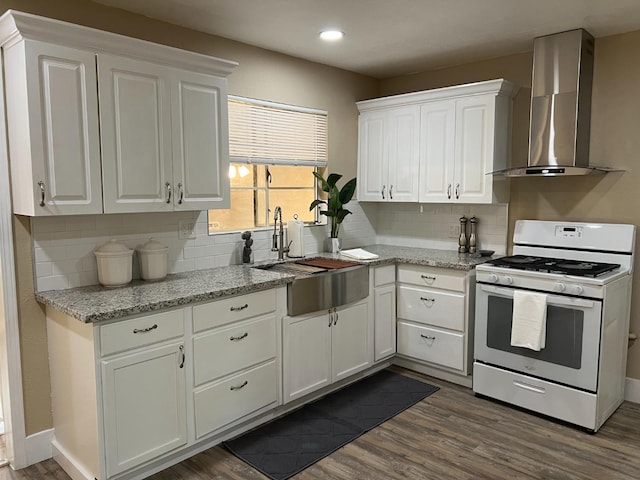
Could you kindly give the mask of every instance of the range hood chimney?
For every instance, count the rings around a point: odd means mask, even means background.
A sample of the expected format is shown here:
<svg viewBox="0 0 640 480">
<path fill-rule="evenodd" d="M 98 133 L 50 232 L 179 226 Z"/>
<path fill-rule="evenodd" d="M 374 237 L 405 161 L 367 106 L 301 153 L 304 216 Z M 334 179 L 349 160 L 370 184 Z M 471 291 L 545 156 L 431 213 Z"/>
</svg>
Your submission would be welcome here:
<svg viewBox="0 0 640 480">
<path fill-rule="evenodd" d="M 589 166 L 589 143 L 594 52 L 594 39 L 584 28 L 536 38 L 534 42 L 528 160 L 527 167 L 519 167 L 493 172 L 494 175 L 504 175 L 509 177 L 583 175 L 613 171 L 609 168 Z"/>
</svg>

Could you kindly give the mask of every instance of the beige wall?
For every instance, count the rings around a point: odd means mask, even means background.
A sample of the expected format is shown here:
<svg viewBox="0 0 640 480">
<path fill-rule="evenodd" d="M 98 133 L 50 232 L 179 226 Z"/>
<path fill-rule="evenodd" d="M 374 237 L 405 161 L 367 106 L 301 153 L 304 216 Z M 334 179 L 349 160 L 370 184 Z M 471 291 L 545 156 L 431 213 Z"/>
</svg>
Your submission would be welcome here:
<svg viewBox="0 0 640 480">
<path fill-rule="evenodd" d="M 591 164 L 624 168 L 626 172 L 586 178 L 571 177 L 557 178 L 517 178 L 511 180 L 511 201 L 509 206 L 510 238 L 515 220 L 520 219 L 567 220 L 640 224 L 640 169 L 634 169 L 640 150 L 640 58 L 640 31 L 596 39 L 590 153 Z M 496 78 L 505 78 L 523 86 L 515 99 L 514 108 L 512 165 L 525 165 L 527 156 L 528 105 L 531 82 L 531 52 L 456 67 L 381 81 L 381 92 L 386 95 Z M 633 290 L 631 321 L 631 330 L 640 334 L 640 282 L 636 280 Z M 640 380 L 640 344 L 631 344 L 629 354 L 627 375 Z M 636 255 L 635 271 L 640 270 L 640 255 Z"/>
<path fill-rule="evenodd" d="M 10 8 L 84 25 L 236 61 L 241 64 L 229 78 L 229 91 L 233 94 L 322 109 L 329 111 L 329 168 L 343 174 L 348 178 L 356 175 L 357 135 L 357 114 L 356 101 L 377 95 L 378 81 L 367 77 L 305 61 L 220 38 L 178 27 L 82 0 L 0 0 L 0 13 Z M 33 300 L 33 290 L 29 222 L 25 217 L 16 217 L 15 227 L 20 304 L 19 321 L 23 371 L 25 417 L 27 435 L 51 428 L 50 386 L 46 342 L 46 333 L 43 308 Z"/>
</svg>

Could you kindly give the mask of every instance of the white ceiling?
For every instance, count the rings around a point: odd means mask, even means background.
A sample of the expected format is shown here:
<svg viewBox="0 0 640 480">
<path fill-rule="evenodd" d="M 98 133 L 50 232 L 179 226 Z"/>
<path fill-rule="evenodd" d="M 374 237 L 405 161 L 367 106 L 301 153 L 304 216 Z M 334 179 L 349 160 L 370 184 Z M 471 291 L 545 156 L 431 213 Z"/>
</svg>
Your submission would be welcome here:
<svg viewBox="0 0 640 480">
<path fill-rule="evenodd" d="M 582 27 L 587 29 L 596 38 L 640 29 L 640 0 L 92 0 L 98 3 L 123 9 L 157 19 L 298 57 L 379 78 L 390 77 L 531 50 L 534 37 Z M 329 27 L 343 30 L 347 36 L 339 43 L 323 43 L 318 38 L 318 32 Z"/>
</svg>

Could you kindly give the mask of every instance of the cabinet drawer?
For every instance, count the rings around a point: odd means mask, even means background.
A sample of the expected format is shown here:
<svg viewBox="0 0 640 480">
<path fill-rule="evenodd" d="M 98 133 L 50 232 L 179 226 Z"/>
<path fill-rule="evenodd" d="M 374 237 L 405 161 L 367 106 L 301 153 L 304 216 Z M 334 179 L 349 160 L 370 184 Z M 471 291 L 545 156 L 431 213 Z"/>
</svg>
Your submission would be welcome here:
<svg viewBox="0 0 640 480">
<path fill-rule="evenodd" d="M 198 305 L 193 307 L 193 313 L 194 331 L 197 332 L 229 323 L 245 319 L 275 311 L 276 305 L 276 296 L 274 288 L 249 294 L 219 300 L 204 304 Z"/>
<path fill-rule="evenodd" d="M 273 361 L 253 369 L 243 372 L 228 379 L 194 393 L 196 432 L 197 439 L 249 414 L 277 401 L 277 388 L 278 384 L 276 362 Z"/>
<path fill-rule="evenodd" d="M 420 323 L 462 331 L 464 330 L 465 308 L 465 295 L 441 290 L 415 288 L 406 286 L 398 286 L 397 311 L 398 318 L 409 320 Z"/>
<path fill-rule="evenodd" d="M 396 269 L 395 265 L 390 265 L 386 266 L 376 267 L 374 270 L 374 286 L 376 287 L 391 283 L 395 283 L 396 275 Z"/>
<path fill-rule="evenodd" d="M 100 327 L 100 344 L 102 357 L 118 352 L 155 343 L 177 337 L 182 336 L 184 332 L 183 309 L 159 313 L 114 323 Z"/>
<path fill-rule="evenodd" d="M 463 370 L 464 362 L 464 334 L 447 332 L 437 329 L 410 324 L 399 320 L 397 327 L 397 353 L 443 366 L 459 370 Z"/>
<path fill-rule="evenodd" d="M 276 328 L 274 315 L 268 317 L 214 330 L 194 338 L 193 342 L 194 360 L 194 380 L 196 386 L 265 361 L 276 356 Z"/>
<path fill-rule="evenodd" d="M 438 288 L 452 290 L 461 292 L 465 292 L 465 282 L 466 272 L 452 269 L 409 265 L 400 265 L 398 268 L 398 282 L 412 284 L 425 287 Z"/>
</svg>

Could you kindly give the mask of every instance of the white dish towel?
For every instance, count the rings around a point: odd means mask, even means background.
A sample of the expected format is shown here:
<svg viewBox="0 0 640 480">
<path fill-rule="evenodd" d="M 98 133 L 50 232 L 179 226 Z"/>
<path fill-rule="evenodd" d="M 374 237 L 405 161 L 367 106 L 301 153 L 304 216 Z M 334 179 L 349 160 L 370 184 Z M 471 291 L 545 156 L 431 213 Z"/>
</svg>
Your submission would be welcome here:
<svg viewBox="0 0 640 480">
<path fill-rule="evenodd" d="M 528 348 L 532 350 L 539 351 L 545 348 L 546 329 L 547 295 L 543 294 L 516 290 L 514 293 L 513 306 L 513 313 L 511 333 L 511 345 L 514 346 Z"/>
</svg>

